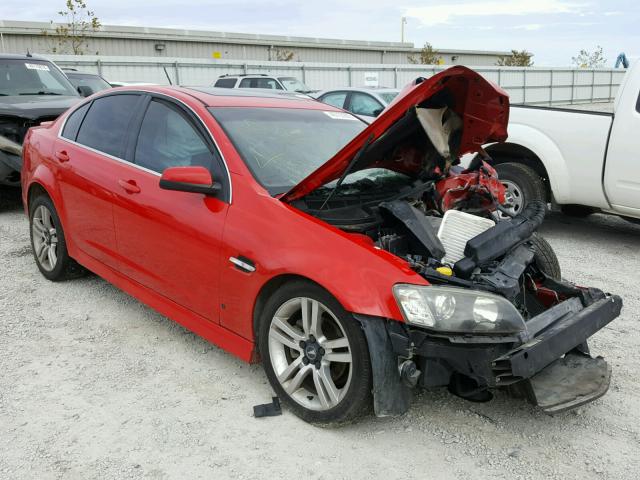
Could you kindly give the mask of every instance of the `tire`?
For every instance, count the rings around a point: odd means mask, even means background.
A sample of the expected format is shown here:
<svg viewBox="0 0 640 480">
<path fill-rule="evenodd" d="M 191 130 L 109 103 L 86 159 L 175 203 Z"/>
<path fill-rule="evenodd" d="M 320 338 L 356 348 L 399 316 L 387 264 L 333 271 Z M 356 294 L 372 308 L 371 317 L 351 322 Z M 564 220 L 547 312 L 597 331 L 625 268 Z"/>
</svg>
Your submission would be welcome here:
<svg viewBox="0 0 640 480">
<path fill-rule="evenodd" d="M 546 188 L 540 176 L 531 168 L 523 164 L 512 162 L 496 164 L 495 167 L 500 181 L 504 184 L 507 190 L 507 202 L 511 201 L 513 206 L 512 211 L 517 214 L 521 212 L 530 202 L 537 201 L 541 201 L 546 204 L 547 200 Z"/>
<path fill-rule="evenodd" d="M 595 209 L 591 207 L 579 205 L 569 204 L 561 205 L 560 208 L 563 214 L 570 216 L 582 218 L 586 217 L 594 213 Z"/>
<path fill-rule="evenodd" d="M 557 257 L 552 247 L 541 235 L 534 233 L 530 240 L 534 249 L 534 260 L 537 266 L 548 276 L 556 280 L 561 280 L 561 268 Z"/>
<path fill-rule="evenodd" d="M 41 194 L 33 200 L 29 207 L 30 239 L 36 265 L 44 277 L 52 281 L 59 281 L 80 276 L 86 271 L 68 255 L 64 232 L 59 217 L 51 199 Z"/>
<path fill-rule="evenodd" d="M 258 343 L 264 369 L 271 385 L 278 396 L 298 417 L 310 423 L 321 424 L 338 424 L 353 421 L 370 408 L 372 387 L 371 364 L 366 339 L 360 326 L 333 296 L 317 285 L 307 281 L 293 281 L 282 286 L 268 299 L 260 316 L 258 327 Z M 307 312 L 306 321 L 302 319 L 303 309 Z"/>
</svg>

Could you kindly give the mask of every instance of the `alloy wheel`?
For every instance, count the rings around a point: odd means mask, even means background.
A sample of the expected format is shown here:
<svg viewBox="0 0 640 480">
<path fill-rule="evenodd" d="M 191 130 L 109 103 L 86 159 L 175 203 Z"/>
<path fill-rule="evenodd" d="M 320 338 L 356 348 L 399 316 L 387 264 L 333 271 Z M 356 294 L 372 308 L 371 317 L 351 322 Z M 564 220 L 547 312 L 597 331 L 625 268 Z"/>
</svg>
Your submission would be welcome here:
<svg viewBox="0 0 640 480">
<path fill-rule="evenodd" d="M 501 182 L 505 188 L 505 207 L 514 214 L 519 214 L 522 210 L 524 206 L 525 200 L 524 194 L 521 188 L 515 183 L 509 180 L 504 180 Z M 498 212 L 502 219 L 509 218 L 505 213 Z"/>
<path fill-rule="evenodd" d="M 288 395 L 299 404 L 308 409 L 319 411 L 329 410 L 337 406 L 344 397 L 350 385 L 352 376 L 352 357 L 350 344 L 344 329 L 337 317 L 322 303 L 308 297 L 297 297 L 289 300 L 280 306 L 271 320 L 269 331 L 269 355 L 272 366 L 279 383 Z"/>
<path fill-rule="evenodd" d="M 51 271 L 56 267 L 58 260 L 57 250 L 58 244 L 57 230 L 56 230 L 51 213 L 46 206 L 40 205 L 35 209 L 32 219 L 32 228 L 33 244 L 37 261 L 44 270 Z"/>
</svg>

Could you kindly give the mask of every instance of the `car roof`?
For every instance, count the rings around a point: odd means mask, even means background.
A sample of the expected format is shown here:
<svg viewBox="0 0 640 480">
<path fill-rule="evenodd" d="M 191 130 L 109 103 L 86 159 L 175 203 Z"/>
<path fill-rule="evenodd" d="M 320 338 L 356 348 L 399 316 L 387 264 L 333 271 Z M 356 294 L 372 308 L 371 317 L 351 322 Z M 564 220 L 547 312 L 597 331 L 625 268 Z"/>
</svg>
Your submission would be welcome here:
<svg viewBox="0 0 640 480">
<path fill-rule="evenodd" d="M 100 75 L 95 73 L 74 71 L 64 70 L 63 70 L 65 74 L 69 77 L 92 76 L 90 77 L 100 77 Z"/>
<path fill-rule="evenodd" d="M 327 89 L 322 91 L 323 95 L 325 93 L 339 91 L 361 91 L 373 93 L 398 92 L 401 90 L 399 88 L 387 87 L 368 87 L 348 87 Z"/>
<path fill-rule="evenodd" d="M 49 59 L 36 55 L 18 54 L 14 54 L 0 53 L 0 59 L 2 60 L 7 59 L 30 60 L 35 60 L 51 62 Z"/>
<path fill-rule="evenodd" d="M 299 93 L 282 91 L 273 92 L 263 89 L 235 89 L 210 87 L 156 86 L 144 86 L 138 87 L 131 86 L 117 88 L 122 91 L 133 90 L 141 90 L 163 94 L 171 96 L 173 92 L 179 92 L 195 98 L 208 107 L 270 107 L 312 109 L 328 111 L 344 111 L 330 105 L 320 102 L 315 99 Z"/>
</svg>

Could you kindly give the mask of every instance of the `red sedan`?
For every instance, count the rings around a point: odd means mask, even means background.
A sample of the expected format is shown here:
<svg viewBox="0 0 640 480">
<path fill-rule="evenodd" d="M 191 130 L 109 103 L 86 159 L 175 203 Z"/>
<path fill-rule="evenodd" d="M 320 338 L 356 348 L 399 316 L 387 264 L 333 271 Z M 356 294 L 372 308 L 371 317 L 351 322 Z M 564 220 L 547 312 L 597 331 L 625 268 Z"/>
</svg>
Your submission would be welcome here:
<svg viewBox="0 0 640 480">
<path fill-rule="evenodd" d="M 347 112 L 310 99 L 217 88 L 125 87 L 93 95 L 54 122 L 31 129 L 24 142 L 22 181 L 24 206 L 30 220 L 33 253 L 43 276 L 55 282 L 89 270 L 245 361 L 262 361 L 274 390 L 298 416 L 313 422 L 345 421 L 356 417 L 372 403 L 379 416 L 406 412 L 413 387 L 447 386 L 455 394 L 473 400 L 489 400 L 493 389 L 511 385 L 525 387 L 530 399 L 548 411 L 560 411 L 601 396 L 609 385 L 609 367 L 603 359 L 589 357 L 586 339 L 619 314 L 621 299 L 561 281 L 558 263 L 549 246 L 533 232 L 544 218 L 544 205 L 532 204 L 511 219 L 503 188 L 482 152 L 482 143 L 505 141 L 509 107 L 507 94 L 467 68 L 455 67 L 426 80 L 415 81 L 369 126 Z M 458 165 L 460 155 L 480 152 L 466 171 Z M 553 392 L 559 377 L 565 383 L 562 392 Z"/>
</svg>

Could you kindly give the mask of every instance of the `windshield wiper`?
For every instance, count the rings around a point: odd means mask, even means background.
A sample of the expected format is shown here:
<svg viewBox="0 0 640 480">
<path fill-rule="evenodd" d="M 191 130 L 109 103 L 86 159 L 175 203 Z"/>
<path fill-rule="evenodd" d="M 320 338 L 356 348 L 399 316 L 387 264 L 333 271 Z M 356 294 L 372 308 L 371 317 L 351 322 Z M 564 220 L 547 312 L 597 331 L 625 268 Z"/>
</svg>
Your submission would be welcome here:
<svg viewBox="0 0 640 480">
<path fill-rule="evenodd" d="M 23 96 L 32 95 L 54 95 L 59 96 L 63 94 L 52 92 L 38 91 L 40 92 L 27 92 L 19 93 L 19 95 L 25 95 Z"/>
<path fill-rule="evenodd" d="M 373 133 L 367 139 L 363 145 L 353 158 L 341 176 L 338 180 L 335 186 L 328 195 L 319 210 L 323 209 L 339 188 L 346 177 L 350 172 L 365 151 L 371 143 L 373 139 Z"/>
</svg>

